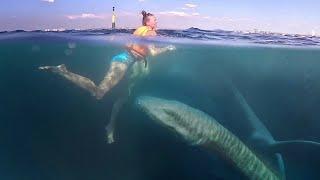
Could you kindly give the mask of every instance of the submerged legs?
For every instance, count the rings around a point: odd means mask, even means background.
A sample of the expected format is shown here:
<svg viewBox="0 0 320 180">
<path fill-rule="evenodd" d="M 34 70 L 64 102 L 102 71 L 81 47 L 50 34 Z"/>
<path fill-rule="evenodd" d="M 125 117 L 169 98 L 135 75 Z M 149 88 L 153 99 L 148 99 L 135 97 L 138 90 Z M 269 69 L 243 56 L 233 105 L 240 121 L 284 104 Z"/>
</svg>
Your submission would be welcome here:
<svg viewBox="0 0 320 180">
<path fill-rule="evenodd" d="M 107 92 L 119 82 L 124 76 L 128 68 L 128 64 L 120 62 L 111 62 L 110 68 L 105 75 L 104 78 L 97 87 L 94 82 L 88 78 L 74 73 L 67 70 L 66 66 L 64 64 L 57 66 L 44 66 L 38 68 L 41 70 L 48 70 L 59 75 L 72 82 L 78 86 L 90 92 L 98 100 L 102 98 L 105 94 Z M 126 94 L 117 99 L 113 105 L 110 120 L 106 127 L 106 131 L 107 141 L 109 144 L 114 142 L 114 138 L 115 122 L 120 110 L 128 99 L 129 94 L 127 92 Z"/>
</svg>

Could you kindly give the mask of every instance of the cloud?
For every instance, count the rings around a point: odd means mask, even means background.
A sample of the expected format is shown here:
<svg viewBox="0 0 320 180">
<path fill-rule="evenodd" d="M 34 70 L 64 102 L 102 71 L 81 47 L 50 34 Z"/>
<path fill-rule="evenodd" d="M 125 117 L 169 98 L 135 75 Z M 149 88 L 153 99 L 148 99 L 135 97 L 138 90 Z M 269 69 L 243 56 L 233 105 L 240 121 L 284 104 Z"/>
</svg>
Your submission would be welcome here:
<svg viewBox="0 0 320 180">
<path fill-rule="evenodd" d="M 198 12 L 188 13 L 181 11 L 165 11 L 157 13 L 161 15 L 172 16 L 187 17 L 195 17 L 200 15 Z"/>
<path fill-rule="evenodd" d="M 185 17 L 190 16 L 190 15 L 184 12 L 180 11 L 166 11 L 162 12 L 159 12 L 159 14 L 164 15 L 178 16 Z"/>
<path fill-rule="evenodd" d="M 50 3 L 54 3 L 56 1 L 54 0 L 42 0 L 42 1 Z"/>
<path fill-rule="evenodd" d="M 79 15 L 67 15 L 67 18 L 72 20 L 77 19 L 102 19 L 105 17 L 103 16 L 90 13 L 83 13 Z"/>
<path fill-rule="evenodd" d="M 187 7 L 190 8 L 195 8 L 199 5 L 188 3 L 184 5 Z"/>
</svg>

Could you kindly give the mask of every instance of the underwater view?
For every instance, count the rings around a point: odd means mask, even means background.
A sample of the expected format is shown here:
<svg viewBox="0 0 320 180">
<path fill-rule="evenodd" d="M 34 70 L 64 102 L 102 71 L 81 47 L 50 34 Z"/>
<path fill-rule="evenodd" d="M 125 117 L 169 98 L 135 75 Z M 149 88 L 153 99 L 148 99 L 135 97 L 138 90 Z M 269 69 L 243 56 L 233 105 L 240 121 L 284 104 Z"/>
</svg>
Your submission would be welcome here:
<svg viewBox="0 0 320 180">
<path fill-rule="evenodd" d="M 184 30 L 159 30 L 159 37 L 142 40 L 130 35 L 133 31 L 129 29 L 107 30 L 73 30 L 61 32 L 23 31 L 0 32 L 0 180 L 7 180 L 142 180 L 187 180 L 191 179 L 214 180 L 278 179 L 297 180 L 320 180 L 320 115 L 318 110 L 320 103 L 320 37 L 279 34 L 245 33 L 218 30 L 212 31 L 191 28 Z M 172 47 L 168 51 L 141 61 L 135 61 L 130 65 L 122 80 L 100 97 L 97 91 L 90 90 L 91 84 L 98 84 L 106 79 L 105 75 L 115 58 L 127 57 L 125 45 L 132 42 L 159 47 Z"/>
</svg>

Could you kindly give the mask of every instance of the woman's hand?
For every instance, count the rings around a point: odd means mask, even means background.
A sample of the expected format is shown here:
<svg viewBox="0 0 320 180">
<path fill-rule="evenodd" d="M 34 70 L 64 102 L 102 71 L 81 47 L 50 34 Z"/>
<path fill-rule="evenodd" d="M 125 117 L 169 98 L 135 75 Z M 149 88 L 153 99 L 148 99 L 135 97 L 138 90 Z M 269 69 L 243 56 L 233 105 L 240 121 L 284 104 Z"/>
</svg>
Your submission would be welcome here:
<svg viewBox="0 0 320 180">
<path fill-rule="evenodd" d="M 165 52 L 170 51 L 176 50 L 176 47 L 172 45 L 167 46 L 159 48 L 157 48 L 153 45 L 151 46 L 149 46 L 149 51 L 152 56 L 156 56 L 157 55 Z"/>
<path fill-rule="evenodd" d="M 174 45 L 170 45 L 166 47 L 168 48 L 167 49 L 170 51 L 176 50 L 176 47 Z"/>
</svg>

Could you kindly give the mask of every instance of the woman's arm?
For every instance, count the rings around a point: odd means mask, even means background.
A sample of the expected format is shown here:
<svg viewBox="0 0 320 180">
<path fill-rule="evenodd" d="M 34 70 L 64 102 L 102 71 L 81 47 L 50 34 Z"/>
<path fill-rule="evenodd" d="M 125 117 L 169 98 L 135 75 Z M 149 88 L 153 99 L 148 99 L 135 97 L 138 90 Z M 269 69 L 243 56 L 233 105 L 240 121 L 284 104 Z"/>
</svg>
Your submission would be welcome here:
<svg viewBox="0 0 320 180">
<path fill-rule="evenodd" d="M 149 51 L 152 56 L 156 56 L 157 55 L 163 53 L 167 51 L 172 51 L 176 49 L 175 46 L 171 45 L 165 47 L 159 48 L 157 48 L 153 45 L 151 45 L 147 48 L 149 48 Z"/>
</svg>

